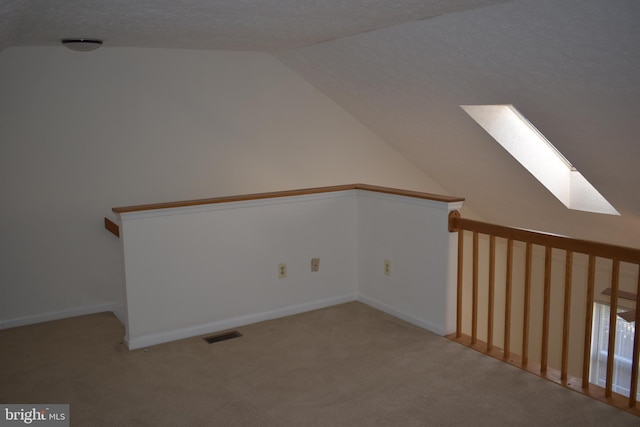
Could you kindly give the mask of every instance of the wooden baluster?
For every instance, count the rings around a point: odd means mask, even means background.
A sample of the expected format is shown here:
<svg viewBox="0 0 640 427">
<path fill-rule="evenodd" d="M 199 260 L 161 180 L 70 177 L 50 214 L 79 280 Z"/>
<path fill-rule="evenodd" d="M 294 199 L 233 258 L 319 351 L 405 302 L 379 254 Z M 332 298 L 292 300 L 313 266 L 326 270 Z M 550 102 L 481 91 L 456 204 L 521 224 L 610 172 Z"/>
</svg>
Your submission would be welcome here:
<svg viewBox="0 0 640 427">
<path fill-rule="evenodd" d="M 635 328 L 634 334 L 633 355 L 630 390 L 629 403 L 629 407 L 635 407 L 637 399 L 636 399 L 638 388 L 638 366 L 640 362 L 640 345 L 639 341 L 640 337 L 640 320 L 640 305 L 636 302 Z M 639 271 L 636 295 L 640 295 L 640 264 L 639 267 Z"/>
<path fill-rule="evenodd" d="M 459 228 L 458 233 L 458 253 L 457 276 L 457 295 L 456 318 L 456 338 L 460 338 L 462 334 L 462 304 L 463 282 L 463 258 L 464 236 L 464 230 Z"/>
<path fill-rule="evenodd" d="M 526 247 L 525 279 L 524 296 L 523 319 L 522 353 L 522 366 L 526 366 L 528 363 L 528 347 L 529 331 L 530 309 L 531 273 L 532 275 L 532 243 L 527 242 Z"/>
<path fill-rule="evenodd" d="M 506 273 L 505 296 L 505 309 L 504 332 L 504 352 L 503 354 L 505 359 L 510 357 L 510 346 L 511 322 L 510 324 L 511 316 L 512 280 L 513 270 L 513 240 L 508 238 L 507 245 L 507 256 Z"/>
<path fill-rule="evenodd" d="M 585 331 L 583 353 L 582 388 L 586 390 L 589 386 L 589 377 L 592 331 L 594 295 L 595 273 L 595 255 L 589 255 L 587 290 L 586 312 L 585 325 Z"/>
<path fill-rule="evenodd" d="M 565 278 L 564 299 L 563 303 L 564 307 L 563 316 L 562 354 L 561 365 L 561 381 L 566 381 L 568 377 L 568 360 L 570 325 L 571 296 L 572 286 L 572 274 L 573 252 L 569 251 L 566 251 L 565 270 Z"/>
<path fill-rule="evenodd" d="M 495 281 L 495 235 L 490 235 L 489 267 L 488 312 L 487 335 L 487 351 L 491 351 L 493 348 L 493 334 L 494 312 L 494 303 Z"/>
<path fill-rule="evenodd" d="M 548 356 L 549 328 L 550 304 L 550 294 L 551 274 L 552 248 L 549 246 L 545 246 L 545 259 L 544 282 L 543 317 L 542 333 L 541 364 L 541 372 L 547 372 Z"/>
<path fill-rule="evenodd" d="M 472 325 L 471 344 L 475 344 L 477 341 L 477 328 L 478 306 L 478 251 L 479 253 L 478 247 L 479 243 L 478 241 L 479 237 L 478 232 L 473 232 L 473 261 L 472 284 Z"/>
<path fill-rule="evenodd" d="M 616 324 L 617 316 L 618 297 L 619 277 L 619 260 L 614 258 L 612 268 L 611 291 L 611 296 L 610 309 L 608 346 L 607 363 L 607 368 L 605 390 L 605 397 L 611 397 L 613 382 L 613 376 L 615 353 Z"/>
<path fill-rule="evenodd" d="M 574 351 L 570 349 L 573 281 L 574 252 L 588 255 L 588 268 L 582 365 L 582 383 L 583 393 L 620 407 L 620 401 L 613 398 L 613 377 L 614 373 L 618 298 L 624 295 L 620 288 L 620 263 L 633 263 L 640 268 L 640 250 L 601 243 L 574 239 L 463 219 L 458 216 L 450 224 L 450 232 L 458 231 L 458 265 L 456 337 L 463 338 L 463 271 L 465 267 L 463 258 L 465 234 L 461 227 L 466 227 L 466 238 L 469 245 L 469 233 L 473 234 L 473 260 L 466 263 L 472 264 L 471 341 L 463 340 L 467 345 L 478 349 L 479 271 L 479 234 L 490 236 L 489 251 L 487 325 L 487 353 L 491 354 L 495 348 L 495 273 L 496 267 L 495 238 L 506 239 L 507 260 L 506 261 L 503 360 L 511 362 L 511 322 L 513 302 L 513 249 L 515 240 L 526 244 L 521 361 L 520 367 L 528 370 L 528 356 L 532 307 L 531 291 L 533 278 L 533 245 L 545 247 L 545 263 L 540 375 L 569 387 L 569 357 Z M 598 258 L 612 259 L 611 293 L 612 300 L 609 326 L 611 333 L 609 337 L 605 393 L 590 389 L 591 347 L 592 343 L 596 265 Z M 549 375 L 547 371 L 555 371 L 548 366 L 551 328 L 551 286 L 554 249 L 564 250 L 566 255 L 564 285 L 561 365 L 559 379 L 553 374 Z M 637 399 L 640 377 L 640 327 L 635 330 L 630 385 L 631 396 L 623 404 L 629 412 L 638 413 Z M 640 325 L 640 306 L 635 313 L 635 324 Z M 640 271 L 636 294 L 640 295 Z"/>
</svg>

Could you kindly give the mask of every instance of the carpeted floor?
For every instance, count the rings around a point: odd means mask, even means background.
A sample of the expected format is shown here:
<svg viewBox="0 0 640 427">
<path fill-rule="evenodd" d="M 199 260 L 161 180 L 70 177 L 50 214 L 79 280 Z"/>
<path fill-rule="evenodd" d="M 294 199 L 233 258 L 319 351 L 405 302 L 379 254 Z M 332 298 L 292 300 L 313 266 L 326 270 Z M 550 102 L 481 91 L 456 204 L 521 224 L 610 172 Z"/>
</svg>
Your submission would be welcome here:
<svg viewBox="0 0 640 427">
<path fill-rule="evenodd" d="M 553 426 L 640 426 L 640 418 L 549 382 L 411 325 L 357 302 L 238 328 L 243 337 L 213 344 L 194 338 L 129 352 L 122 343 L 123 327 L 111 313 L 104 313 L 0 331 L 0 403 L 70 403 L 71 426 Z"/>
</svg>

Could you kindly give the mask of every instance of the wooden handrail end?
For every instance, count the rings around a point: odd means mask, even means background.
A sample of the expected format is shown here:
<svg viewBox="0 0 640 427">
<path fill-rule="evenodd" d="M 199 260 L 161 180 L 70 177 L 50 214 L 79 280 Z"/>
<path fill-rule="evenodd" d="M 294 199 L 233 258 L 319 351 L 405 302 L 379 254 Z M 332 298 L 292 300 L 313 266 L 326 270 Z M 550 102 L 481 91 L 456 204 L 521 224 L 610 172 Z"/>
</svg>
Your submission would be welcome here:
<svg viewBox="0 0 640 427">
<path fill-rule="evenodd" d="M 120 232 L 118 224 L 117 224 L 108 218 L 104 217 L 104 228 L 113 234 L 118 237 L 120 237 Z"/>
<path fill-rule="evenodd" d="M 457 220 L 461 215 L 459 211 L 457 210 L 452 210 L 449 214 L 448 219 L 449 217 L 448 228 L 449 232 L 455 232 L 459 231 L 459 227 L 457 225 Z"/>
</svg>

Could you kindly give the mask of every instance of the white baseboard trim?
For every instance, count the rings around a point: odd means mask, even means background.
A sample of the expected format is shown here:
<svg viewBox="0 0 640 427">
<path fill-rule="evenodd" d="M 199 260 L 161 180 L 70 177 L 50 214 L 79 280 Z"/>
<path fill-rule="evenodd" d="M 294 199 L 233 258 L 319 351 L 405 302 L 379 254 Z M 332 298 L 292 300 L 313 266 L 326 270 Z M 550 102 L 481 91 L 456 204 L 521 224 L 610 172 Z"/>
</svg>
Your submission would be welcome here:
<svg viewBox="0 0 640 427">
<path fill-rule="evenodd" d="M 355 294 L 351 294 L 286 307 L 270 311 L 240 316 L 209 323 L 159 333 L 147 334 L 136 337 L 125 337 L 125 343 L 129 350 L 134 350 L 168 342 L 217 332 L 263 321 L 292 315 L 353 301 L 357 299 Z"/>
<path fill-rule="evenodd" d="M 423 320 L 407 314 L 379 301 L 359 294 L 357 300 L 365 304 L 391 315 L 412 324 L 420 327 L 441 336 L 446 335 L 443 327 L 434 323 Z"/>
<path fill-rule="evenodd" d="M 374 308 L 439 335 L 444 336 L 445 332 L 441 326 L 409 315 L 377 300 L 361 295 L 350 294 L 291 306 L 265 312 L 250 314 L 166 332 L 143 335 L 132 339 L 125 338 L 125 342 L 128 348 L 132 350 L 168 342 L 221 331 L 263 321 L 297 314 L 357 300 Z M 113 303 L 100 304 L 12 319 L 0 320 L 0 330 L 50 321 L 103 312 L 112 312 L 126 326 L 124 308 L 121 304 Z"/>
<path fill-rule="evenodd" d="M 45 313 L 31 316 L 27 316 L 19 318 L 0 320 L 0 330 L 40 323 L 91 314 L 103 312 L 113 312 L 120 321 L 123 321 L 124 310 L 122 304 L 112 303 L 105 303 L 96 305 L 74 308 L 66 310 Z"/>
</svg>

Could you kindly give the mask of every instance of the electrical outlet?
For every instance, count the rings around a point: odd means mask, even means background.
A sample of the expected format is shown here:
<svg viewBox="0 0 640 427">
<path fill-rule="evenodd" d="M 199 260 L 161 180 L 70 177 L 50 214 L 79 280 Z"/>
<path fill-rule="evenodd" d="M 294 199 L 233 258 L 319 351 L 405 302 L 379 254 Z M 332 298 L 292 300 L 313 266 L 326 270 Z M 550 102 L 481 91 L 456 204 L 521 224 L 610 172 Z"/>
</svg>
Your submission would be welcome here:
<svg viewBox="0 0 640 427">
<path fill-rule="evenodd" d="M 311 263 L 311 271 L 314 272 L 318 272 L 319 270 L 319 265 L 320 259 L 318 258 L 312 258 Z"/>
<path fill-rule="evenodd" d="M 285 263 L 280 263 L 278 266 L 278 277 L 281 278 L 286 278 L 287 276 L 287 267 Z"/>
<path fill-rule="evenodd" d="M 391 272 L 391 264 L 390 260 L 385 259 L 384 262 L 384 273 L 385 275 L 390 276 Z"/>
</svg>

